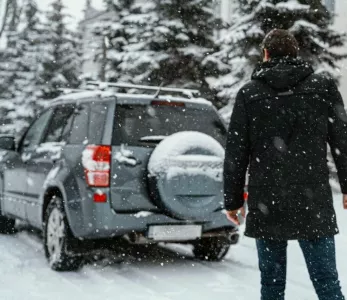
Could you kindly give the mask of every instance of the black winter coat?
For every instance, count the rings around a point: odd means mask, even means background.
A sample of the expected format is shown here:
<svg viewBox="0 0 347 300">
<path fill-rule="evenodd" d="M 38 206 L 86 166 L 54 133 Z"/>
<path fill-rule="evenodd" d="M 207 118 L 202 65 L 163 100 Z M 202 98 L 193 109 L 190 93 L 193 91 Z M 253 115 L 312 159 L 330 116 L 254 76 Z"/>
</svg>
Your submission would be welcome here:
<svg viewBox="0 0 347 300">
<path fill-rule="evenodd" d="M 283 59 L 262 63 L 253 73 L 252 80 L 239 91 L 231 119 L 227 142 L 224 172 L 225 198 L 225 206 L 227 210 L 236 210 L 244 205 L 243 195 L 246 173 L 249 165 L 249 196 L 248 205 L 249 211 L 246 223 L 246 235 L 253 238 L 282 240 L 301 239 L 311 239 L 336 235 L 338 231 L 329 180 L 329 173 L 327 163 L 327 143 L 331 148 L 337 168 L 342 192 L 347 194 L 347 118 L 342 98 L 333 80 L 322 75 L 314 74 L 312 67 L 303 61 L 296 59 Z"/>
</svg>

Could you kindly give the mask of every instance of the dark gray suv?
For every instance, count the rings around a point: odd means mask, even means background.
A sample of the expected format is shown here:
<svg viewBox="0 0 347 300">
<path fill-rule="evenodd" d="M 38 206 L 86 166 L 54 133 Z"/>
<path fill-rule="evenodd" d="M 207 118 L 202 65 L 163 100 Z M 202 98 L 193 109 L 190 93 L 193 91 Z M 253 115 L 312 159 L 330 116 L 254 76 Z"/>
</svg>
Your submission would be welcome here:
<svg viewBox="0 0 347 300">
<path fill-rule="evenodd" d="M 16 146 L 11 136 L 0 136 L 0 190 L 1 200 L 0 233 L 10 233 L 14 231 L 15 219 L 21 219 L 43 232 L 45 253 L 52 269 L 60 271 L 78 269 L 81 265 L 83 256 L 82 246 L 84 242 L 106 239 L 110 241 L 123 237 L 132 243 L 151 243 L 168 242 L 192 244 L 196 258 L 206 260 L 222 260 L 231 245 L 237 243 L 238 237 L 237 228 L 225 218 L 223 208 L 222 171 L 226 130 L 215 109 L 208 101 L 162 96 L 136 95 L 97 91 L 74 93 L 60 97 L 36 119 Z"/>
</svg>

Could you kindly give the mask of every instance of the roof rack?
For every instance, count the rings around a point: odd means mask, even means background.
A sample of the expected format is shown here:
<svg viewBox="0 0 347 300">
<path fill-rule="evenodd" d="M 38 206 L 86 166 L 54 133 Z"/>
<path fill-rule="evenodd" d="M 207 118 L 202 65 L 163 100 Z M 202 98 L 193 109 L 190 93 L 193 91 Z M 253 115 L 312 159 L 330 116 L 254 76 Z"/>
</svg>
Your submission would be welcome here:
<svg viewBox="0 0 347 300">
<path fill-rule="evenodd" d="M 193 97 L 200 94 L 199 90 L 190 89 L 174 88 L 165 87 L 159 86 L 154 86 L 138 85 L 123 83 L 116 83 L 97 81 L 88 81 L 87 84 L 90 85 L 96 86 L 101 90 L 107 89 L 110 87 L 129 89 L 135 89 L 151 91 L 156 91 L 156 95 L 161 92 L 169 92 L 182 94 L 190 98 L 195 98 Z"/>
<path fill-rule="evenodd" d="M 69 94 L 73 93 L 82 92 L 90 91 L 92 90 L 84 89 L 80 89 L 64 88 L 59 88 L 58 90 L 64 93 L 65 94 Z"/>
</svg>

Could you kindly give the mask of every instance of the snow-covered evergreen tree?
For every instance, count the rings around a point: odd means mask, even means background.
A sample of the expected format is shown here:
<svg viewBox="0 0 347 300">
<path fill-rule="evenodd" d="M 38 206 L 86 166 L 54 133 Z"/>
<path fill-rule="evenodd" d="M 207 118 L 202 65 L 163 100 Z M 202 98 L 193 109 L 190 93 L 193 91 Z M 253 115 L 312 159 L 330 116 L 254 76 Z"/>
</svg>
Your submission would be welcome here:
<svg viewBox="0 0 347 300">
<path fill-rule="evenodd" d="M 23 9 L 23 13 L 21 18 L 20 27 L 17 37 L 17 49 L 19 52 L 19 58 L 15 78 L 11 84 L 16 89 L 15 96 L 12 100 L 12 104 L 14 105 L 14 109 L 6 114 L 10 124 L 6 130 L 13 129 L 10 131 L 20 132 L 29 125 L 32 119 L 41 108 L 41 103 L 42 93 L 40 89 L 39 78 L 39 73 L 42 67 L 42 53 L 44 50 L 44 44 L 42 38 L 42 34 L 43 30 L 41 16 L 35 0 L 27 0 Z"/>
<path fill-rule="evenodd" d="M 21 15 L 18 9 L 17 1 L 7 2 L 6 18 L 3 22 L 4 27 L 2 27 L 4 40 L 1 42 L 6 42 L 5 48 L 0 49 L 0 112 L 1 124 L 0 131 L 6 131 L 7 126 L 13 122 L 7 116 L 8 112 L 15 109 L 13 101 L 16 96 L 18 91 L 14 83 L 15 79 L 17 78 L 17 74 L 19 70 L 20 58 L 21 53 L 19 49 L 20 41 L 18 34 L 18 30 L 20 15 Z"/>
<path fill-rule="evenodd" d="M 78 40 L 75 33 L 67 29 L 65 22 L 66 17 L 62 12 L 64 7 L 59 0 L 52 2 L 52 10 L 48 12 L 47 21 L 43 22 L 42 13 L 38 10 L 36 0 L 23 0 L 21 10 L 11 10 L 17 14 L 9 20 L 6 31 L 7 47 L 0 52 L 0 110 L 2 125 L 0 131 L 5 132 L 20 132 L 29 125 L 32 119 L 44 104 L 43 99 L 50 99 L 59 94 L 58 88 L 68 86 L 77 86 L 80 67 L 79 63 Z"/>
<path fill-rule="evenodd" d="M 158 13 L 155 11 L 156 5 L 153 0 L 150 0 L 145 3 L 133 3 L 128 12 L 123 14 L 121 22 L 123 28 L 126 40 L 119 55 L 119 62 L 117 68 L 117 72 L 119 75 L 119 80 L 125 82 L 141 83 L 159 85 L 157 81 L 152 81 L 151 75 L 160 67 L 160 61 L 168 55 L 153 43 L 157 43 L 155 35 L 155 29 L 158 25 Z"/>
<path fill-rule="evenodd" d="M 51 5 L 50 9 L 47 13 L 47 18 L 44 32 L 45 50 L 43 53 L 43 68 L 40 74 L 43 95 L 44 99 L 51 99 L 59 95 L 59 88 L 69 87 L 73 88 L 79 86 L 79 80 L 81 64 L 80 41 L 79 36 L 68 28 L 67 23 L 68 16 L 65 12 L 65 7 L 62 2 L 62 0 L 54 0 Z"/>
<path fill-rule="evenodd" d="M 13 99 L 15 98 L 16 94 L 16 89 L 13 84 L 12 84 L 16 77 L 16 73 L 18 69 L 19 59 L 19 53 L 16 48 L 17 44 L 17 40 L 15 35 L 13 31 L 6 31 L 7 41 L 7 45 L 5 49 L 0 49 L 0 121 L 0 132 L 6 131 L 5 127 L 11 122 L 6 117 L 8 112 L 14 109 Z"/>
<path fill-rule="evenodd" d="M 43 49 L 43 42 L 41 38 L 42 30 L 42 23 L 40 19 L 40 14 L 35 0 L 25 0 L 16 24 L 10 24 L 9 29 L 6 33 L 7 37 L 7 46 L 1 53 L 0 61 L 3 61 L 0 65 L 0 72 L 3 80 L 0 89 L 0 101 L 2 125 L 0 129 L 3 132 L 9 132 L 18 133 L 28 126 L 38 109 L 40 109 L 40 102 L 41 96 L 40 89 L 38 84 L 39 80 L 38 76 L 41 65 L 41 60 Z"/>
<path fill-rule="evenodd" d="M 9 15 L 9 11 L 10 1 L 8 0 L 3 0 L 5 1 L 0 1 L 0 41 L 5 30 L 6 25 L 8 16 Z"/>
<path fill-rule="evenodd" d="M 217 76 L 219 71 L 217 60 L 209 54 L 216 52 L 214 34 L 221 22 L 215 15 L 214 2 L 209 0 L 168 0 L 164 1 L 152 0 L 145 1 L 108 1 L 113 7 L 118 20 L 112 27 L 108 27 L 109 48 L 107 54 L 106 79 L 113 81 L 120 81 L 156 85 L 175 86 L 200 89 L 205 97 L 214 100 L 215 95 L 207 82 L 209 77 Z"/>
<path fill-rule="evenodd" d="M 186 1 L 176 0 L 165 1 L 155 0 L 159 19 L 158 26 L 155 28 L 156 46 L 163 50 L 168 56 L 160 61 L 160 67 L 151 76 L 151 80 L 158 82 L 167 81 L 171 84 L 183 86 L 199 88 L 208 91 L 206 78 L 210 76 L 216 75 L 217 65 L 214 60 L 205 59 L 208 55 L 214 52 L 216 48 L 214 36 L 217 29 L 219 29 L 220 20 L 216 17 L 214 2 L 209 0 L 190 0 Z"/>
<path fill-rule="evenodd" d="M 338 78 L 338 61 L 345 56 L 337 53 L 333 49 L 343 45 L 345 37 L 332 29 L 333 15 L 327 11 L 321 0 L 233 0 L 235 4 L 235 20 L 228 30 L 222 35 L 220 42 L 221 50 L 212 57 L 222 61 L 221 70 L 226 73 L 215 81 L 214 85 L 219 91 L 219 97 L 225 101 L 229 101 L 229 106 L 222 110 L 229 117 L 235 96 L 242 85 L 249 80 L 254 67 L 261 57 L 260 45 L 267 32 L 275 28 L 286 29 L 293 33 L 299 42 L 300 46 L 300 56 L 311 62 L 318 71 L 328 71 L 333 77 Z"/>
<path fill-rule="evenodd" d="M 128 43 L 129 35 L 127 31 L 131 28 L 125 28 L 123 19 L 128 16 L 129 16 L 131 7 L 135 2 L 135 0 L 104 0 L 108 11 L 112 11 L 113 14 L 103 21 L 98 23 L 94 28 L 95 42 L 92 47 L 95 49 L 95 57 L 102 67 L 99 71 L 99 79 L 113 82 L 122 80 L 119 78 L 123 75 L 119 66 L 122 62 L 124 52 L 124 48 Z"/>
</svg>

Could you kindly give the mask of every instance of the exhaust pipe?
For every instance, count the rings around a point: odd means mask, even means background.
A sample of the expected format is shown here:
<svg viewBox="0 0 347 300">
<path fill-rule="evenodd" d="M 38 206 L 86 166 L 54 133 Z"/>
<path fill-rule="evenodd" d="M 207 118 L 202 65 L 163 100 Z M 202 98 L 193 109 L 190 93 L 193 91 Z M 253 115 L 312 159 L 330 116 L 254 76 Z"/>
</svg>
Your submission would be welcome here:
<svg viewBox="0 0 347 300">
<path fill-rule="evenodd" d="M 240 236 L 238 232 L 232 232 L 229 236 L 229 241 L 231 245 L 234 245 L 238 243 L 239 241 Z"/>
<path fill-rule="evenodd" d="M 144 236 L 144 234 L 140 233 L 133 232 L 124 236 L 125 239 L 131 244 L 150 244 L 154 242 L 152 241 L 151 241 Z"/>
</svg>

